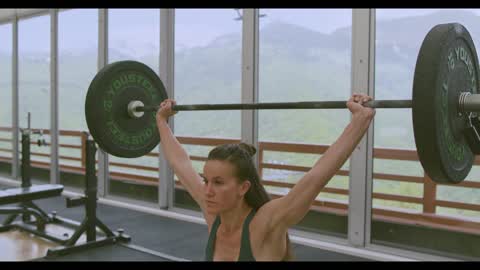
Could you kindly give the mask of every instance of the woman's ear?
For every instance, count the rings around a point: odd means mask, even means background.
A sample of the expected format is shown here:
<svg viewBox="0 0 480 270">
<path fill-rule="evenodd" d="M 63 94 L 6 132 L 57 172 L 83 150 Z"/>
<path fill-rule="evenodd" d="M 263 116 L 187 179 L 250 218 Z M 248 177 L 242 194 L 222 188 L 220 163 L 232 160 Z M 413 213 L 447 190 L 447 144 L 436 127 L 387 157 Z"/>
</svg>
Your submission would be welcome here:
<svg viewBox="0 0 480 270">
<path fill-rule="evenodd" d="M 245 180 L 241 185 L 241 195 L 244 196 L 251 186 L 251 182 L 249 180 Z"/>
</svg>

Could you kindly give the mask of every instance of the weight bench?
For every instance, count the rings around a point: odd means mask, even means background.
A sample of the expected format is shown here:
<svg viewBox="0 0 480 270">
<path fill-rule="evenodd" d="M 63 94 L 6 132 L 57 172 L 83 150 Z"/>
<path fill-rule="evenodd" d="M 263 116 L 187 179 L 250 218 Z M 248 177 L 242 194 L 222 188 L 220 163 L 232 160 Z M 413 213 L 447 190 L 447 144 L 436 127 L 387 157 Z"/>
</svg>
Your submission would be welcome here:
<svg viewBox="0 0 480 270">
<path fill-rule="evenodd" d="M 109 229 L 96 215 L 97 201 L 97 178 L 95 172 L 95 155 L 96 149 L 95 142 L 87 137 L 86 148 L 86 182 L 85 197 L 75 198 L 67 198 L 67 208 L 85 204 L 85 218 L 79 226 L 65 219 L 56 216 L 55 211 L 49 216 L 31 201 L 62 195 L 61 194 L 65 186 L 49 184 L 32 186 L 30 180 L 30 150 L 29 129 L 22 133 L 22 187 L 0 190 L 0 205 L 19 203 L 20 205 L 16 207 L 6 207 L 0 208 L 0 214 L 10 214 L 0 226 L 0 232 L 8 231 L 13 228 L 17 228 L 60 244 L 61 246 L 47 250 L 46 257 L 54 257 L 92 248 L 119 242 L 130 242 L 130 236 L 123 234 L 123 229 L 119 229 L 116 234 Z M 44 225 L 51 223 L 70 225 L 74 225 L 75 229 L 73 235 L 68 239 L 63 238 L 47 233 Z M 106 235 L 101 239 L 97 239 L 97 226 Z M 79 244 L 76 243 L 83 234 L 86 234 L 86 242 Z M 12 223 L 19 215 L 22 215 L 23 222 Z M 35 223 L 30 220 L 31 215 L 35 216 Z"/>
<path fill-rule="evenodd" d="M 0 190 L 0 205 L 18 203 L 53 197 L 61 195 L 62 191 L 63 191 L 64 187 L 63 185 L 58 185 L 47 184 L 43 185 L 37 185 L 29 187 L 21 188 L 13 188 L 2 190 Z"/>
<path fill-rule="evenodd" d="M 60 196 L 64 188 L 64 185 L 58 185 L 46 184 L 44 185 L 39 185 L 27 187 L 4 189 L 6 190 L 0 190 L 0 205 L 19 203 L 19 206 L 13 207 L 4 207 L 0 208 L 0 214 L 11 214 L 3 222 L 0 231 L 5 231 L 10 229 L 13 227 L 12 222 L 21 214 L 25 223 L 28 223 L 31 215 L 35 216 L 37 229 L 40 232 L 44 232 L 46 224 L 53 221 L 45 212 L 32 202 L 34 200 Z"/>
</svg>

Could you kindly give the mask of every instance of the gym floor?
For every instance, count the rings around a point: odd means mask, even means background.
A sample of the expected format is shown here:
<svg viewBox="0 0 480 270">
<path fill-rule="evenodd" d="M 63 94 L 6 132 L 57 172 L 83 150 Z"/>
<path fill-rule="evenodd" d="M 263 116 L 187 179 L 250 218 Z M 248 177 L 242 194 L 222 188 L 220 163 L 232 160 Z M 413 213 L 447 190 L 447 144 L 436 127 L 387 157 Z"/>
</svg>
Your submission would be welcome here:
<svg viewBox="0 0 480 270">
<path fill-rule="evenodd" d="M 155 215 L 99 203 L 97 210 L 97 217 L 113 231 L 122 228 L 131 237 L 131 241 L 128 245 L 136 248 L 128 248 L 122 244 L 110 246 L 95 248 L 95 252 L 80 252 L 56 260 L 91 261 L 95 260 L 102 261 L 166 261 L 153 254 L 166 254 L 173 257 L 168 260 L 203 261 L 205 249 L 208 237 L 208 231 L 206 225 Z M 5 261 L 41 260 L 47 249 L 56 246 L 50 242 L 31 236 L 24 232 L 17 231 L 0 232 L 0 260 Z M 293 243 L 293 249 L 297 261 L 368 261 L 365 259 Z M 64 196 L 51 198 L 34 201 L 41 209 L 48 213 L 55 210 L 58 216 L 80 223 L 84 217 L 84 207 L 66 208 Z M 54 224 L 47 226 L 47 230 L 54 232 L 62 236 L 65 232 L 71 234 L 63 228 L 57 228 Z M 0 189 L 9 188 L 5 186 L 0 186 Z M 80 238 L 79 243 L 86 240 Z M 143 252 L 138 249 L 143 249 L 147 250 Z"/>
</svg>

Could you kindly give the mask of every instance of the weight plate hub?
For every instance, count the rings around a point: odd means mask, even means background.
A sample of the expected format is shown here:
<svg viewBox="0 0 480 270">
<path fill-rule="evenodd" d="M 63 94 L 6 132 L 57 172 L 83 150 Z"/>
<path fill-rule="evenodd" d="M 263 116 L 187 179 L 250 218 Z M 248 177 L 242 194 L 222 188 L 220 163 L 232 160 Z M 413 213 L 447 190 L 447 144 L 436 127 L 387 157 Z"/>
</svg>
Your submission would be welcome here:
<svg viewBox="0 0 480 270">
<path fill-rule="evenodd" d="M 457 23 L 438 25 L 431 29 L 423 41 L 417 60 L 414 77 L 412 99 L 412 117 L 416 147 L 422 165 L 429 177 L 437 183 L 458 183 L 464 180 L 472 168 L 475 156 L 472 152 L 464 135 L 464 131 L 467 127 L 468 113 L 461 114 L 458 110 L 458 103 L 460 92 L 477 93 L 479 77 L 478 57 L 471 36 L 465 27 Z"/>
<path fill-rule="evenodd" d="M 127 158 L 133 158 L 142 156 L 151 152 L 160 141 L 155 119 L 156 112 L 145 112 L 140 118 L 132 118 L 128 113 L 128 103 L 133 100 L 138 100 L 147 106 L 157 106 L 167 97 L 163 83 L 153 70 L 144 64 L 134 61 L 119 61 L 106 66 L 95 76 L 87 92 L 85 108 L 87 125 L 93 138 L 103 150 L 112 155 Z"/>
</svg>

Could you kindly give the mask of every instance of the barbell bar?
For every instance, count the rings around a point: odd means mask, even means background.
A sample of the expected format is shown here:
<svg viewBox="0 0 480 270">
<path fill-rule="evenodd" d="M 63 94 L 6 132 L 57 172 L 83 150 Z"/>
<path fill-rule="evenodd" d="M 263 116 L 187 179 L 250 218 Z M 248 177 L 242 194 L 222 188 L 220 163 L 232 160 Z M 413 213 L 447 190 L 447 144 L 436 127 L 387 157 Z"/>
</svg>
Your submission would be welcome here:
<svg viewBox="0 0 480 270">
<path fill-rule="evenodd" d="M 290 102 L 268 103 L 254 103 L 246 104 L 248 103 L 232 104 L 203 104 L 181 105 L 176 105 L 172 106 L 172 110 L 177 111 L 195 111 L 208 110 L 206 111 L 215 110 L 243 110 L 282 109 L 342 109 L 347 108 L 346 101 L 314 101 L 310 102 Z M 363 104 L 363 106 L 375 108 L 411 108 L 412 104 L 411 100 L 374 100 Z M 159 106 L 144 106 L 141 101 L 132 101 L 127 108 L 133 111 L 128 113 L 134 115 L 133 112 L 145 112 L 158 111 Z"/>
<path fill-rule="evenodd" d="M 214 110 L 243 110 L 282 109 L 343 109 L 347 108 L 346 101 L 313 101 L 311 102 L 291 102 L 269 103 L 252 103 L 248 104 L 244 103 L 230 104 L 203 104 L 181 105 L 176 105 L 172 106 L 172 111 L 200 111 L 205 110 L 209 111 Z M 458 111 L 461 113 L 476 112 L 480 112 L 480 94 L 472 94 L 469 92 L 463 92 L 459 94 L 458 103 Z M 364 107 L 389 109 L 392 108 L 412 108 L 412 100 L 372 100 L 363 104 Z M 157 112 L 160 106 L 146 106 L 140 101 L 131 101 L 127 108 L 131 117 L 139 117 L 134 112 Z"/>
</svg>

